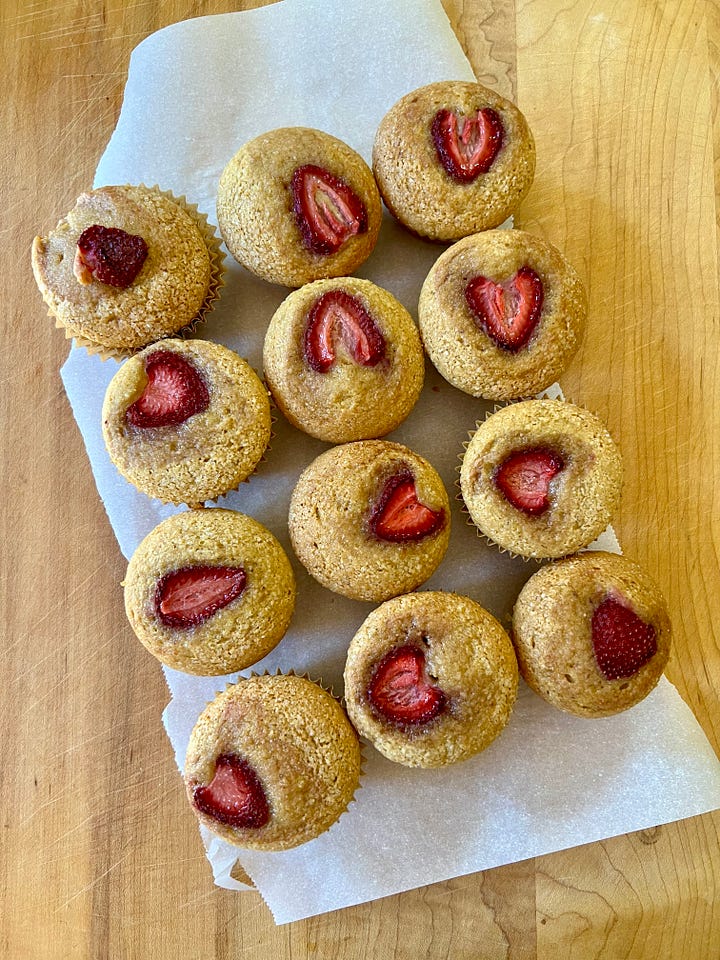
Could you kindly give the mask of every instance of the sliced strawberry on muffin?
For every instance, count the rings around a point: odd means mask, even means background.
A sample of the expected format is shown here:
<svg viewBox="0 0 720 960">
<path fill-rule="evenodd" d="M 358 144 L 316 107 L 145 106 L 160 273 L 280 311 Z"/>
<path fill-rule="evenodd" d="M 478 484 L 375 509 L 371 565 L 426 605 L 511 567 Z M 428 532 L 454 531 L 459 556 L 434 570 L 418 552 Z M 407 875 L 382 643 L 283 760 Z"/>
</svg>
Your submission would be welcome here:
<svg viewBox="0 0 720 960">
<path fill-rule="evenodd" d="M 638 564 L 621 555 L 597 551 L 589 551 L 548 564 L 531 577 L 520 592 L 514 608 L 512 637 L 523 677 L 535 692 L 557 708 L 581 717 L 599 717 L 611 715 L 632 707 L 646 697 L 657 684 L 668 661 L 671 645 L 671 625 L 666 605 L 656 583 Z"/>
</svg>

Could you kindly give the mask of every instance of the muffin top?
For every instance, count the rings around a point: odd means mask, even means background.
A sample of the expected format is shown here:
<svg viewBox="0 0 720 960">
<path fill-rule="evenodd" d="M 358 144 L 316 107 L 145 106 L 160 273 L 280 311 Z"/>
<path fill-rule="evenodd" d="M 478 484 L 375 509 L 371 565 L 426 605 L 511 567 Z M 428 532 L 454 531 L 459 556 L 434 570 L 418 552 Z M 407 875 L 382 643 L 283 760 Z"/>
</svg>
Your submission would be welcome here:
<svg viewBox="0 0 720 960">
<path fill-rule="evenodd" d="M 197 504 L 227 493 L 252 473 L 269 443 L 271 428 L 269 397 L 259 378 L 244 360 L 226 347 L 205 340 L 169 340 L 148 348 L 125 362 L 109 383 L 103 406 L 103 434 L 109 455 L 121 474 L 145 494 L 167 502 Z"/>
<path fill-rule="evenodd" d="M 294 608 L 295 582 L 290 562 L 276 538 L 261 523 L 236 511 L 221 509 L 190 510 L 166 519 L 145 537 L 131 558 L 124 583 L 125 609 L 132 628 L 149 651 L 167 666 L 196 675 L 224 675 L 251 666 L 271 651 L 285 634 Z"/>
<path fill-rule="evenodd" d="M 541 399 L 512 404 L 497 411 L 479 425 L 465 452 L 460 473 L 461 492 L 471 518 L 481 532 L 503 549 L 522 556 L 540 558 L 564 556 L 588 545 L 605 529 L 619 502 L 622 483 L 622 463 L 618 449 L 601 421 L 587 410 L 561 400 Z"/>
<path fill-rule="evenodd" d="M 182 330 L 197 317 L 208 294 L 212 274 L 218 270 L 223 258 L 205 219 L 183 203 L 155 189 L 138 186 L 106 186 L 80 195 L 75 206 L 46 238 L 35 237 L 31 256 L 35 279 L 51 314 L 68 334 L 111 351 L 132 351 Z"/>
<path fill-rule="evenodd" d="M 541 696 L 560 709 L 584 717 L 601 717 L 625 710 L 642 700 L 657 684 L 668 660 L 671 642 L 671 625 L 664 600 L 652 578 L 637 564 L 621 555 L 591 551 L 548 564 L 530 578 L 517 599 L 513 614 L 513 639 L 524 679 Z"/>
<path fill-rule="evenodd" d="M 557 249 L 548 242 L 521 230 L 492 230 L 463 239 L 445 251 L 431 269 L 422 287 L 418 311 L 421 336 L 432 362 L 447 381 L 470 395 L 500 401 L 532 396 L 551 385 L 567 367 L 577 349 L 586 319 L 586 294 L 576 271 Z"/>
<path fill-rule="evenodd" d="M 383 436 L 401 423 L 416 403 L 424 381 L 424 356 L 417 329 L 408 311 L 388 292 L 365 279 L 343 278 L 313 282 L 290 294 L 275 313 L 268 328 L 264 346 L 264 368 L 266 381 L 279 408 L 293 425 L 322 440 L 337 443 Z"/>
<path fill-rule="evenodd" d="M 449 542 L 450 518 L 448 497 L 440 477 L 428 462 L 405 446 L 381 440 L 366 440 L 335 447 L 317 457 L 301 475 L 291 497 L 289 515 L 290 536 L 297 556 L 312 576 L 329 589 L 351 598 L 378 602 L 414 589 L 432 574 L 443 558 Z"/>
<path fill-rule="evenodd" d="M 229 686 L 206 707 L 193 729 L 187 751 L 184 776 L 189 800 L 200 821 L 217 835 L 238 846 L 260 850 L 285 850 L 310 840 L 327 830 L 347 808 L 359 783 L 361 757 L 358 739 L 339 703 L 329 693 L 305 678 L 279 675 L 254 677 Z"/>
<path fill-rule="evenodd" d="M 355 729 L 389 759 L 410 766 L 430 767 L 445 765 L 469 758 L 489 745 L 506 725 L 516 696 L 518 680 L 517 661 L 509 638 L 496 619 L 471 599 L 450 593 L 430 591 L 399 596 L 384 603 L 370 614 L 350 643 L 345 670 L 345 695 L 348 712 Z"/>
<path fill-rule="evenodd" d="M 381 194 L 391 213 L 410 230 L 429 239 L 452 242 L 470 234 L 498 226 L 511 214 L 527 193 L 534 177 L 535 163 L 534 141 L 526 120 L 514 104 L 481 84 L 456 81 L 444 81 L 422 87 L 404 96 L 388 112 L 379 125 L 373 149 L 373 168 Z"/>
<path fill-rule="evenodd" d="M 225 167 L 218 186 L 217 209 L 219 226 L 226 244 L 235 259 L 252 272 L 271 282 L 293 287 L 318 279 L 350 274 L 366 260 L 375 246 L 382 216 L 381 202 L 372 173 L 362 157 L 340 140 L 321 131 L 299 126 L 269 131 L 243 145 Z"/>
</svg>

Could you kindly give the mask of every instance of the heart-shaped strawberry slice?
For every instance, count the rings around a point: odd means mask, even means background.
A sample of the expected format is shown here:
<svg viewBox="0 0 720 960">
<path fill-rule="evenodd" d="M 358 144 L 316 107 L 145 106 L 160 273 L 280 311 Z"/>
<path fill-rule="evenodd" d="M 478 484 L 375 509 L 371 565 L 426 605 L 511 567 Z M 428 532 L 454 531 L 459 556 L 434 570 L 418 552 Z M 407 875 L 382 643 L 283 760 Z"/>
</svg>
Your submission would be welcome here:
<svg viewBox="0 0 720 960">
<path fill-rule="evenodd" d="M 599 670 L 607 680 L 613 680 L 631 677 L 655 655 L 657 648 L 657 640 L 655 628 L 640 618 L 629 606 L 614 598 L 608 597 L 600 603 L 593 613 L 591 625 L 593 650 Z"/>
<path fill-rule="evenodd" d="M 127 409 L 126 416 L 129 423 L 138 428 L 150 428 L 181 424 L 194 415 L 208 408 L 210 397 L 208 388 L 195 366 L 179 354 L 168 350 L 156 350 L 145 358 L 145 368 L 147 383 L 140 397 Z"/>
<path fill-rule="evenodd" d="M 367 228 L 367 212 L 364 204 L 347 183 L 319 166 L 307 164 L 294 170 L 291 182 L 295 219 L 306 247 L 316 254 L 328 255 L 336 252 L 349 237 L 366 232 Z"/>
<path fill-rule="evenodd" d="M 504 132 L 502 122 L 497 112 L 491 108 L 482 108 L 469 117 L 447 109 L 441 109 L 434 117 L 431 126 L 431 133 L 439 161 L 450 177 L 461 183 L 469 183 L 476 179 L 478 175 L 488 171 L 502 146 Z"/>
<path fill-rule="evenodd" d="M 304 355 L 309 365 L 317 372 L 325 373 L 333 366 L 336 357 L 335 336 L 337 332 L 353 358 L 359 365 L 374 366 L 385 356 L 385 340 L 373 319 L 358 299 L 341 290 L 331 290 L 321 296 L 313 305 L 309 313 L 304 336 Z"/>
<path fill-rule="evenodd" d="M 498 346 L 509 352 L 516 352 L 528 343 L 540 319 L 544 297 L 543 284 L 537 273 L 526 264 L 514 276 L 499 283 L 483 276 L 476 276 L 467 284 L 465 292 L 466 302 L 479 325 Z"/>
<path fill-rule="evenodd" d="M 103 283 L 120 288 L 127 288 L 134 282 L 144 263 L 148 253 L 148 247 L 142 236 L 130 234 L 119 228 L 111 228 L 96 224 L 85 229 L 78 239 L 74 269 L 76 277 L 84 284 L 89 283 L 91 277 Z"/>
<path fill-rule="evenodd" d="M 445 693 L 431 682 L 427 674 L 425 653 L 413 645 L 405 645 L 394 649 L 381 659 L 373 671 L 367 693 L 368 699 L 373 708 L 386 719 L 399 724 L 424 724 L 438 716 L 445 707 L 447 700 Z"/>
<path fill-rule="evenodd" d="M 506 498 L 515 508 L 533 516 L 543 513 L 549 506 L 550 483 L 564 468 L 564 462 L 556 452 L 543 448 L 534 448 L 513 453 L 499 466 L 494 475 L 494 482 Z"/>
<path fill-rule="evenodd" d="M 418 541 L 440 530 L 445 522 L 445 509 L 433 510 L 419 501 L 414 478 L 410 470 L 404 469 L 392 476 L 386 482 L 369 516 L 369 527 L 373 534 L 380 539 L 392 542 Z"/>
<path fill-rule="evenodd" d="M 195 787 L 193 793 L 193 801 L 197 809 L 223 824 L 240 828 L 259 828 L 267 824 L 270 818 L 270 810 L 263 786 L 248 761 L 233 754 L 223 754 L 217 758 L 214 776 L 208 785 Z"/>
<path fill-rule="evenodd" d="M 165 574 L 157 583 L 155 594 L 155 608 L 158 619 L 166 626 L 181 629 L 193 627 L 206 621 L 219 610 L 225 607 L 241 595 L 246 585 L 246 573 L 242 567 L 200 565 L 185 567 Z"/>
</svg>

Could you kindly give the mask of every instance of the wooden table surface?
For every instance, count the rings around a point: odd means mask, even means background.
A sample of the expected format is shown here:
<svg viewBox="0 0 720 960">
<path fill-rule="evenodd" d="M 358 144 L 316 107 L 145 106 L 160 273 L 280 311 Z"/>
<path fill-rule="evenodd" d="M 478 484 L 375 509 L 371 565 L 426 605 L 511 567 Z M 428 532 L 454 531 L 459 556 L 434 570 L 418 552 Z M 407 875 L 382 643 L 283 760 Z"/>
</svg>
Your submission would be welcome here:
<svg viewBox="0 0 720 960">
<path fill-rule="evenodd" d="M 125 619 L 119 583 L 125 567 L 97 493 L 58 373 L 68 345 L 48 320 L 29 268 L 32 235 L 55 222 L 89 184 L 119 112 L 130 50 L 153 30 L 187 17 L 260 5 L 227 0 L 1 1 L 0 16 L 4 86 L 2 120 L 3 349 L 0 355 L 3 454 L 0 487 L 6 491 L 0 531 L 4 690 L 0 703 L 2 817 L 0 952 L 13 960 L 44 958 L 243 958 L 247 960 L 471 958 L 703 960 L 720 956 L 720 812 L 457 879 L 289 926 L 276 927 L 258 894 L 216 889 L 159 718 L 168 694 L 158 667 L 134 639 Z M 621 445 L 628 478 L 616 528 L 625 551 L 648 567 L 667 595 L 677 634 L 668 674 L 696 714 L 716 750 L 720 744 L 719 543 L 720 412 L 717 193 L 720 182 L 717 95 L 720 11 L 713 3 L 595 0 L 444 0 L 445 8 L 480 80 L 517 99 L 536 135 L 538 176 L 516 222 L 555 241 L 577 266 L 589 288 L 590 322 L 582 349 L 563 381 L 567 395 L 602 416 Z"/>
</svg>

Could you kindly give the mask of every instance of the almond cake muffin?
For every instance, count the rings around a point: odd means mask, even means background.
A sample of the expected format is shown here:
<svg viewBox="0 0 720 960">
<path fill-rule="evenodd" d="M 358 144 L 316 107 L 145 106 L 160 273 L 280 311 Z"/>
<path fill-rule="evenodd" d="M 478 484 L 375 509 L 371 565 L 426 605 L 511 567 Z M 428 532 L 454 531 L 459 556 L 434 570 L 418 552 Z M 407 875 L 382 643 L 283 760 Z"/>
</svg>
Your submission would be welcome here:
<svg viewBox="0 0 720 960">
<path fill-rule="evenodd" d="M 373 169 L 382 197 L 393 216 L 414 233 L 432 240 L 451 242 L 473 233 L 499 226 L 518 206 L 529 190 L 535 172 L 535 144 L 526 120 L 514 104 L 481 84 L 456 81 L 442 81 L 419 88 L 401 98 L 388 112 L 379 125 L 373 149 Z"/>
</svg>

